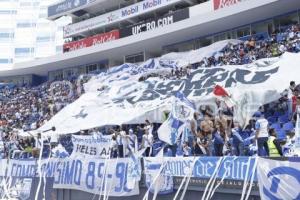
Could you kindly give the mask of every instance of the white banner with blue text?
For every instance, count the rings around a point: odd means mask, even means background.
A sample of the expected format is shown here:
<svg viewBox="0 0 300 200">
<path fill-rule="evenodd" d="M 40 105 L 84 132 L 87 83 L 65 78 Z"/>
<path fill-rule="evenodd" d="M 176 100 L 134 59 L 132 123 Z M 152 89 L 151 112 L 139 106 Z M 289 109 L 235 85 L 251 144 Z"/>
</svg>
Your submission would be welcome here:
<svg viewBox="0 0 300 200">
<path fill-rule="evenodd" d="M 55 168 L 54 177 L 54 188 L 67 189 L 74 189 L 96 194 L 114 196 L 130 196 L 139 194 L 138 180 L 134 185 L 127 180 L 130 176 L 132 179 L 132 174 L 127 174 L 133 172 L 131 171 L 137 167 L 134 166 L 138 163 L 133 162 L 131 158 L 124 158 L 122 159 L 101 159 L 97 160 L 93 159 L 86 160 L 74 159 L 67 159 L 59 162 Z"/>
<path fill-rule="evenodd" d="M 83 157 L 84 158 L 107 158 L 110 154 L 110 150 L 112 138 L 111 135 L 72 135 L 73 151 L 71 155 L 71 158 Z"/>
</svg>

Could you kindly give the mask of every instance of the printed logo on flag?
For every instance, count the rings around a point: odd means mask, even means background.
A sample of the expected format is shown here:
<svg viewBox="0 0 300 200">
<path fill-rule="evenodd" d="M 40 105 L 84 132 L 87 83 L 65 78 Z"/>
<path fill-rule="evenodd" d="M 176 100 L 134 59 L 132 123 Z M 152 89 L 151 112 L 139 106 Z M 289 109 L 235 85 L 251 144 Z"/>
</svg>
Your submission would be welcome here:
<svg viewBox="0 0 300 200">
<path fill-rule="evenodd" d="M 300 190 L 299 192 L 300 184 L 300 159 L 296 158 L 291 159 L 291 158 L 287 161 L 281 161 L 263 158 L 258 158 L 257 173 L 261 199 L 268 200 L 296 199 L 300 199 Z"/>
<path fill-rule="evenodd" d="M 300 171 L 294 168 L 290 167 L 277 167 L 270 171 L 267 176 L 272 179 L 272 182 L 269 188 L 265 188 L 267 187 L 263 186 L 263 191 L 265 195 L 266 196 L 271 200 L 281 200 L 281 198 L 277 197 L 276 193 L 277 194 L 280 187 L 285 187 L 284 185 L 278 176 L 281 175 L 287 175 L 292 177 L 298 181 L 298 184 L 300 184 Z M 300 199 L 300 192 L 297 193 L 299 194 L 295 197 L 292 199 Z"/>
</svg>

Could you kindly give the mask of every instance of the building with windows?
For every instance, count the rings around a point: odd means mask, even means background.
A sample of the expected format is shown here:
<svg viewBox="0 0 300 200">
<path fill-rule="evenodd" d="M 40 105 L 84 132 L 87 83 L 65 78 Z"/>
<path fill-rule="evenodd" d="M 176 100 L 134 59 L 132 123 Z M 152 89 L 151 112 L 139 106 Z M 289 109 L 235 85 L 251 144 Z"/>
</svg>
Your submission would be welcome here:
<svg viewBox="0 0 300 200">
<path fill-rule="evenodd" d="M 56 1 L 47 0 L 0 0 L 0 68 L 4 69 L 12 67 L 14 64 L 50 56 L 57 54 L 62 52 L 62 46 L 64 42 L 62 34 L 63 26 L 72 21 L 69 17 L 64 17 L 54 21 L 47 19 L 47 9 L 50 4 Z"/>
<path fill-rule="evenodd" d="M 24 82 L 24 77 L 44 76 L 49 80 L 53 80 L 72 77 L 88 73 L 98 73 L 125 62 L 140 63 L 150 58 L 157 57 L 170 52 L 181 52 L 200 48 L 225 39 L 234 39 L 247 40 L 252 37 L 261 38 L 266 38 L 283 29 L 288 25 L 300 23 L 300 0 L 294 0 L 160 0 L 66 0 L 47 6 L 47 18 L 54 22 L 64 16 L 71 17 L 72 23 L 63 27 L 63 31 L 59 32 L 65 41 L 57 40 L 58 36 L 51 35 L 49 26 L 43 28 L 35 33 L 36 45 L 31 46 L 24 42 L 17 40 L 17 30 L 22 29 L 22 35 L 27 34 L 25 27 L 33 26 L 34 22 L 25 22 L 19 19 L 13 30 L 1 33 L 3 37 L 11 38 L 16 44 L 4 53 L 2 62 L 10 62 L 16 56 L 20 60 L 25 60 L 32 55 L 40 59 L 15 64 L 11 70 L 0 70 L 0 80 L 12 81 L 17 76 L 19 82 Z M 13 16 L 16 11 L 7 9 L 4 13 L 9 16 Z M 41 58 L 49 54 L 61 51 L 62 49 L 63 53 L 45 58 Z M 51 42 L 54 46 L 49 50 L 44 50 Z M 36 23 L 36 28 L 44 25 Z M 33 40 L 33 35 L 27 38 Z M 49 27 L 49 32 L 44 31 Z"/>
</svg>

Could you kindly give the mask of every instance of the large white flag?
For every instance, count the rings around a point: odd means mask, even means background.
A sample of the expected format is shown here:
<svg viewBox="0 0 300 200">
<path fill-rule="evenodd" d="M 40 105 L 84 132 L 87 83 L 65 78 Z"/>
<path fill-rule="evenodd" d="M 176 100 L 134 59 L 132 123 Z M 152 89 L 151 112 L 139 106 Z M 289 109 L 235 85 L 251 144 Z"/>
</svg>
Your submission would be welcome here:
<svg viewBox="0 0 300 200">
<path fill-rule="evenodd" d="M 158 136 L 160 140 L 165 142 L 171 145 L 175 144 L 177 140 L 183 131 L 185 122 L 192 119 L 195 111 L 195 107 L 193 103 L 188 100 L 182 93 L 178 92 L 177 91 L 176 96 L 173 100 L 172 105 L 172 109 L 168 118 L 160 127 L 158 130 Z"/>
<path fill-rule="evenodd" d="M 274 160 L 262 158 L 258 158 L 257 173 L 261 199 L 266 200 L 296 200 L 300 199 L 300 161 L 299 157 L 293 157 L 285 161 Z"/>
</svg>

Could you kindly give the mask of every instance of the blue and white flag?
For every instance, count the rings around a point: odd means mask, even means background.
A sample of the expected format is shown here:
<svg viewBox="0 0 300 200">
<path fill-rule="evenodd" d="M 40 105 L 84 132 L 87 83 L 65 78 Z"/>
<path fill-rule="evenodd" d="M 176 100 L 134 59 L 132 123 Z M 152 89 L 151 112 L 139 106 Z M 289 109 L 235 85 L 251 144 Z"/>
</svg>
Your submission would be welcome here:
<svg viewBox="0 0 300 200">
<path fill-rule="evenodd" d="M 144 158 L 145 174 L 145 181 L 146 185 L 150 192 L 154 194 L 155 196 L 158 194 L 168 194 L 173 192 L 174 185 L 172 176 L 167 176 L 162 174 L 162 173 L 164 169 L 163 158 L 161 159 L 157 157 L 153 158 Z M 156 159 L 154 163 L 152 159 Z"/>
<path fill-rule="evenodd" d="M 292 157 L 288 159 L 290 160 L 284 161 L 274 160 L 262 158 L 258 158 L 257 173 L 261 199 L 266 200 L 296 200 L 300 199 L 300 157 Z"/>
<path fill-rule="evenodd" d="M 158 136 L 160 140 L 165 142 L 171 145 L 175 144 L 178 138 L 184 130 L 184 126 L 185 122 L 192 119 L 195 111 L 195 107 L 193 103 L 188 100 L 182 93 L 178 92 L 177 91 L 176 96 L 173 100 L 172 105 L 172 109 L 170 115 L 166 121 L 162 124 L 158 130 Z"/>
</svg>

